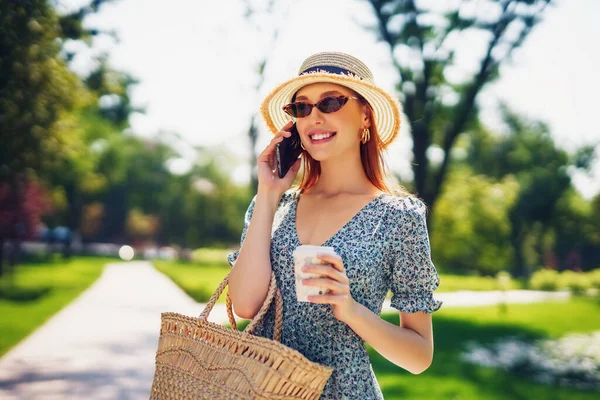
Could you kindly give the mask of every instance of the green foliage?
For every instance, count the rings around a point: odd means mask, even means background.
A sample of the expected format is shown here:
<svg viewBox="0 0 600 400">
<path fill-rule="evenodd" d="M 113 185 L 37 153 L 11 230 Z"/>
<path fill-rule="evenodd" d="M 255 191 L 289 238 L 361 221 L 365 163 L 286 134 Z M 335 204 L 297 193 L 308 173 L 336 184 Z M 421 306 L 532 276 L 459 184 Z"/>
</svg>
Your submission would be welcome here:
<svg viewBox="0 0 600 400">
<path fill-rule="evenodd" d="M 600 268 L 598 268 L 589 272 L 588 273 L 588 278 L 590 282 L 591 287 L 596 289 L 600 289 Z"/>
<path fill-rule="evenodd" d="M 222 247 L 238 242 L 243 225 L 244 214 L 250 202 L 251 196 L 247 188 L 237 186 L 232 184 L 229 176 L 231 167 L 235 162 L 232 154 L 222 148 L 206 149 L 200 148 L 198 152 L 198 162 L 189 173 L 182 177 L 178 184 L 181 188 L 173 199 L 174 205 L 183 204 L 181 208 L 169 207 L 171 211 L 185 222 L 185 230 L 178 229 L 181 235 L 180 243 L 184 243 L 189 248 L 216 246 Z"/>
<path fill-rule="evenodd" d="M 502 106 L 503 119 L 509 133 L 503 135 L 495 135 L 479 127 L 473 135 L 470 143 L 466 162 L 473 167 L 474 171 L 498 179 L 511 178 L 518 182 L 518 188 L 515 193 L 516 198 L 509 208 L 507 216 L 510 224 L 510 241 L 514 250 L 513 273 L 520 276 L 527 276 L 531 265 L 545 264 L 544 255 L 553 250 L 553 238 L 561 233 L 553 229 L 561 200 L 572 187 L 567 169 L 570 164 L 570 158 L 566 151 L 557 148 L 546 125 L 537 121 L 533 121 L 518 115 L 507 107 Z"/>
<path fill-rule="evenodd" d="M 55 3 L 44 0 L 35 0 L 24 2 L 0 2 L 0 48 L 2 56 L 0 63 L 0 109 L 2 113 L 0 120 L 0 182 L 23 180 L 26 185 L 39 179 L 55 201 L 52 215 L 46 216 L 44 222 L 50 226 L 65 225 L 75 231 L 79 230 L 85 201 L 84 196 L 96 193 L 106 187 L 107 181 L 103 175 L 97 171 L 97 158 L 91 149 L 92 140 L 120 133 L 113 122 L 87 130 L 94 123 L 88 124 L 90 114 L 99 115 L 103 108 L 99 97 L 108 93 L 99 91 L 86 85 L 81 79 L 69 70 L 68 63 L 74 55 L 62 50 L 66 40 L 88 40 L 101 32 L 84 28 L 83 18 L 97 11 L 106 0 L 93 0 L 79 10 L 68 15 L 58 16 L 55 7 Z M 17 187 L 14 183 L 9 187 L 8 199 L 17 199 L 6 204 L 16 204 L 12 210 L 4 210 L 15 215 L 23 212 L 18 205 L 22 203 Z M 128 85 L 135 83 L 132 79 L 121 79 L 111 89 L 127 101 Z M 118 120 L 121 129 L 128 125 Z M 30 226 L 29 230 L 35 230 L 38 226 Z"/>
<path fill-rule="evenodd" d="M 498 277 L 484 276 L 476 276 L 454 275 L 442 273 L 440 276 L 440 285 L 437 291 L 440 292 L 448 292 L 465 290 L 474 291 L 478 291 L 511 290 L 522 289 L 522 285 L 519 281 L 511 279 L 509 273 L 507 280 L 503 282 Z M 501 271 L 500 274 L 504 272 L 505 271 Z"/>
<path fill-rule="evenodd" d="M 138 239 L 151 239 L 156 233 L 159 228 L 159 224 L 158 219 L 154 216 L 145 214 L 135 207 L 128 212 L 126 224 L 126 231 L 131 238 L 135 240 Z"/>
<path fill-rule="evenodd" d="M 591 283 L 587 276 L 587 274 L 579 272 L 569 271 L 562 271 L 560 278 L 560 287 L 568 288 L 572 293 L 579 295 L 583 294 L 591 287 Z"/>
<path fill-rule="evenodd" d="M 57 16 L 46 0 L 36 0 L 25 2 L 2 2 L 0 6 L 0 48 L 3 56 L 0 65 L 0 108 L 3 112 L 3 116 L 0 120 L 0 140 L 3 144 L 0 148 L 0 178 L 4 179 L 29 169 L 38 171 L 43 168 L 54 166 L 80 146 L 79 138 L 73 134 L 73 127 L 67 117 L 69 110 L 89 101 L 89 97 L 78 80 L 59 57 L 60 47 L 57 40 L 60 33 Z"/>
<path fill-rule="evenodd" d="M 182 175 L 175 175 L 168 168 L 169 162 L 179 156 L 170 146 L 157 139 L 151 140 L 118 133 L 114 125 L 88 108 L 78 114 L 82 127 L 82 135 L 89 144 L 89 153 L 85 156 L 94 171 L 86 179 L 74 182 L 56 177 L 51 180 L 57 185 L 52 192 L 55 198 L 62 201 L 64 213 L 75 213 L 82 216 L 78 225 L 87 240 L 113 241 L 139 239 L 157 241 L 161 243 L 182 245 L 188 247 L 216 244 L 227 245 L 238 242 L 243 223 L 243 216 L 249 202 L 249 195 L 247 189 L 230 184 L 228 165 L 234 164 L 223 159 L 232 156 L 221 149 L 198 149 L 199 160 L 192 170 Z M 79 199 L 69 195 L 69 188 L 79 195 Z M 66 215 L 59 215 L 54 221 L 65 221 Z M 79 209 L 73 206 L 73 202 L 83 203 Z"/>
<path fill-rule="evenodd" d="M 551 222 L 555 237 L 554 250 L 561 265 L 566 268 L 590 270 L 600 265 L 600 208 L 597 200 L 588 201 L 572 189 L 567 191 L 557 203 L 555 216 Z M 600 194 L 595 198 L 600 200 Z"/>
<path fill-rule="evenodd" d="M 514 179 L 508 177 L 498 183 L 482 175 L 475 175 L 466 167 L 457 167 L 451 173 L 437 204 L 432 221 L 431 237 L 433 260 L 443 271 L 455 271 L 493 275 L 511 265 L 512 259 L 512 251 L 510 243 L 510 225 L 508 221 L 508 212 L 514 202 L 518 186 Z"/>
<path fill-rule="evenodd" d="M 66 39 L 78 40 L 82 40 L 86 43 L 89 44 L 92 37 L 104 32 L 94 28 L 89 29 L 84 27 L 83 21 L 85 17 L 98 11 L 98 10 L 103 4 L 112 2 L 114 0 L 90 0 L 89 3 L 82 6 L 78 9 L 68 14 L 62 15 L 60 16 L 59 20 L 62 37 Z"/>
<path fill-rule="evenodd" d="M 551 291 L 558 290 L 569 290 L 574 294 L 578 295 L 585 294 L 588 289 L 600 287 L 600 268 L 589 272 L 578 272 L 567 270 L 560 272 L 549 269 L 542 269 L 535 272 L 532 276 L 529 283 L 530 289 Z"/>
<path fill-rule="evenodd" d="M 114 69 L 109 66 L 104 55 L 98 62 L 98 66 L 85 80 L 86 86 L 96 93 L 99 98 L 98 109 L 97 111 L 100 116 L 109 121 L 121 131 L 129 126 L 129 116 L 134 112 L 144 112 L 144 108 L 135 107 L 132 105 L 129 92 L 129 88 L 139 83 L 139 81 L 131 75 Z"/>
<path fill-rule="evenodd" d="M 205 266 L 210 265 L 225 267 L 229 268 L 229 264 L 226 261 L 227 254 L 231 251 L 227 249 L 213 248 L 200 248 L 193 251 L 191 255 L 191 262 Z"/>
<path fill-rule="evenodd" d="M 559 289 L 559 273 L 555 270 L 546 269 L 542 269 L 537 271 L 531 276 L 530 280 L 530 284 L 531 289 L 549 291 L 554 291 Z"/>
</svg>

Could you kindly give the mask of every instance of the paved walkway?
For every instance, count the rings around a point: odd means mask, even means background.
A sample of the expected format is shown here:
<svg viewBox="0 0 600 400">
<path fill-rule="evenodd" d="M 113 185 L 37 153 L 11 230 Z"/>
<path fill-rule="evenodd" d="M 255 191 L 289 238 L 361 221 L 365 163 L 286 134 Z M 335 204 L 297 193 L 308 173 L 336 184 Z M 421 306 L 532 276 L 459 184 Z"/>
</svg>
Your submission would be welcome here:
<svg viewBox="0 0 600 400">
<path fill-rule="evenodd" d="M 197 303 L 147 262 L 131 262 L 107 265 L 100 279 L 89 289 L 72 303 L 14 348 L 0 360 L 0 399 L 6 400 L 43 399 L 108 399 L 113 400 L 148 399 L 154 371 L 154 354 L 156 350 L 161 311 L 174 311 L 188 315 L 198 315 L 204 306 Z M 525 302 L 566 299 L 569 294 L 520 291 L 511 291 L 504 294 L 497 292 L 467 292 L 441 293 L 435 297 L 445 302 L 444 307 L 498 304 L 504 295 L 508 302 Z M 209 320 L 220 323 L 228 321 L 224 305 L 217 305 L 211 314 Z"/>
<path fill-rule="evenodd" d="M 101 277 L 94 285 L 67 307 L 0 359 L 0 399 L 45 399 L 148 399 L 154 371 L 154 354 L 156 350 L 161 311 L 174 311 L 189 315 L 199 314 L 204 309 L 168 279 L 144 261 L 108 265 Z M 218 320 L 221 316 L 216 313 L 209 320 Z"/>
</svg>

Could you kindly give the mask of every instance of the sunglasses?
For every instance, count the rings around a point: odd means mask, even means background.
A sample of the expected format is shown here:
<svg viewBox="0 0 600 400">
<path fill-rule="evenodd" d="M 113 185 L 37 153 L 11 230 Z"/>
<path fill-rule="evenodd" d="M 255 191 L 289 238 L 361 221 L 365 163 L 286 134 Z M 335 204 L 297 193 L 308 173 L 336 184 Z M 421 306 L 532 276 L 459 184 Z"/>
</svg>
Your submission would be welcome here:
<svg viewBox="0 0 600 400">
<path fill-rule="evenodd" d="M 322 113 L 332 113 L 338 111 L 351 99 L 358 100 L 358 97 L 351 97 L 340 95 L 342 96 L 334 96 L 326 97 L 314 104 L 303 102 L 296 102 L 285 105 L 283 109 L 286 113 L 295 118 L 302 118 L 308 116 L 312 111 L 313 107 L 317 107 Z"/>
</svg>

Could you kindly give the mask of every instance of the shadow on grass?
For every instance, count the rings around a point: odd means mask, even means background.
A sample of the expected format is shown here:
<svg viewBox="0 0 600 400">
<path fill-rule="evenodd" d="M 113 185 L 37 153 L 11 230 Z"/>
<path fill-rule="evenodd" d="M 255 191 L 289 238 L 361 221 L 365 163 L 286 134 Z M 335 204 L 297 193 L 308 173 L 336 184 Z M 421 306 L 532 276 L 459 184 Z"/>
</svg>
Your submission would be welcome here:
<svg viewBox="0 0 600 400">
<path fill-rule="evenodd" d="M 23 303 L 36 301 L 43 297 L 47 295 L 52 291 L 50 287 L 32 288 L 26 288 L 14 287 L 6 285 L 2 285 L 0 288 L 0 299 L 15 302 Z"/>
<path fill-rule="evenodd" d="M 591 393 L 569 388 L 558 388 L 545 385 L 527 378 L 507 373 L 499 369 L 479 367 L 460 360 L 460 355 L 465 348 L 466 342 L 473 340 L 483 344 L 490 343 L 504 337 L 517 337 L 527 341 L 547 337 L 543 332 L 514 324 L 482 324 L 463 319 L 452 317 L 436 316 L 434 324 L 435 336 L 435 351 L 434 360 L 430 368 L 419 376 L 415 376 L 391 363 L 369 347 L 369 352 L 374 371 L 382 386 L 383 393 L 386 399 L 406 398 L 417 399 L 521 399 L 591 399 Z M 394 324 L 398 325 L 398 315 L 388 314 L 381 317 Z"/>
</svg>

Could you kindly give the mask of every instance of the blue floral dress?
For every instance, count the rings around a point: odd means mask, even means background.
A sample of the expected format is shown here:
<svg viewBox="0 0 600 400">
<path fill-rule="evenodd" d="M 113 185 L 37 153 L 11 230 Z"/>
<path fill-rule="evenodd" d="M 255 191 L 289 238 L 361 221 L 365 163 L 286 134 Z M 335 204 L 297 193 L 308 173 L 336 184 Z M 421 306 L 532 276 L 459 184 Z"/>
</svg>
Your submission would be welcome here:
<svg viewBox="0 0 600 400">
<path fill-rule="evenodd" d="M 410 313 L 421 311 L 432 313 L 440 308 L 441 302 L 434 299 L 432 292 L 439 286 L 439 277 L 430 257 L 430 247 L 425 217 L 425 204 L 413 197 L 399 197 L 389 194 L 381 194 L 365 206 L 345 225 L 322 245 L 334 248 L 343 261 L 350 283 L 352 298 L 379 316 L 387 292 L 392 291 L 391 306 L 403 312 Z M 295 248 L 301 244 L 296 231 L 296 214 L 299 192 L 290 190 L 283 194 L 277 209 L 272 227 L 271 256 L 271 265 L 283 298 L 283 315 L 282 344 L 297 350 L 312 361 L 333 367 L 334 371 L 326 385 L 321 399 L 356 399 L 367 400 L 384 399 L 372 369 L 364 340 L 345 323 L 336 319 L 330 305 L 301 302 L 296 300 L 293 260 L 292 254 Z M 258 335 L 273 338 L 274 310 L 273 305 L 255 331 Z M 250 204 L 245 217 L 245 225 L 241 237 L 243 243 L 254 208 L 256 196 Z M 233 265 L 240 250 L 228 254 L 228 262 Z"/>
</svg>

